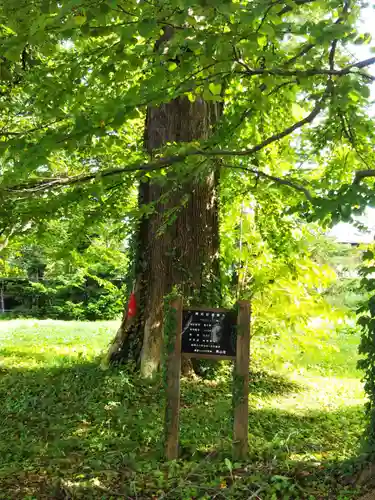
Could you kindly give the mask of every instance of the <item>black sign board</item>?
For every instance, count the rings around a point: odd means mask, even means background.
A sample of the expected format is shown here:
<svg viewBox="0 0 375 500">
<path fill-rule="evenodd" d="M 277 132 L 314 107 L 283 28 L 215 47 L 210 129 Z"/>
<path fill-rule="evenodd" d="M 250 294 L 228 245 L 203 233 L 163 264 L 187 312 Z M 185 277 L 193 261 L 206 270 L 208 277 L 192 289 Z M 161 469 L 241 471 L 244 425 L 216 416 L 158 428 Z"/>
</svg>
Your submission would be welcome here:
<svg viewBox="0 0 375 500">
<path fill-rule="evenodd" d="M 236 357 L 236 322 L 237 320 L 235 311 L 227 311 L 220 309 L 188 309 L 183 311 L 182 324 L 182 345 L 181 352 L 187 354 L 199 357 L 199 355 L 218 357 Z"/>
</svg>

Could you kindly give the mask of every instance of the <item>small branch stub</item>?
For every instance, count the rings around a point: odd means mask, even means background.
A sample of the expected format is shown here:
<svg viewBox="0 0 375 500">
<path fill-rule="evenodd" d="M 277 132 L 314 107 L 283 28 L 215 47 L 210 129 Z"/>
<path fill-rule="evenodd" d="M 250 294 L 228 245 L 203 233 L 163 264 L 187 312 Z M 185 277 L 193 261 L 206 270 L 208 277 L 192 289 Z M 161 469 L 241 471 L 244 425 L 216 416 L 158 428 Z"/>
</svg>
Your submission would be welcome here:
<svg viewBox="0 0 375 500">
<path fill-rule="evenodd" d="M 165 362 L 166 405 L 165 412 L 165 455 L 167 460 L 174 460 L 178 458 L 179 442 L 179 424 L 180 402 L 180 386 L 181 364 L 181 343 L 182 321 L 182 298 L 178 297 L 171 302 L 165 320 L 164 337 L 166 353 Z"/>
<path fill-rule="evenodd" d="M 236 358 L 234 369 L 233 384 L 233 407 L 234 417 L 233 440 L 233 457 L 236 461 L 245 459 L 248 453 L 248 422 L 249 378 L 250 335 L 250 304 L 246 301 L 238 301 L 237 335 Z"/>
</svg>

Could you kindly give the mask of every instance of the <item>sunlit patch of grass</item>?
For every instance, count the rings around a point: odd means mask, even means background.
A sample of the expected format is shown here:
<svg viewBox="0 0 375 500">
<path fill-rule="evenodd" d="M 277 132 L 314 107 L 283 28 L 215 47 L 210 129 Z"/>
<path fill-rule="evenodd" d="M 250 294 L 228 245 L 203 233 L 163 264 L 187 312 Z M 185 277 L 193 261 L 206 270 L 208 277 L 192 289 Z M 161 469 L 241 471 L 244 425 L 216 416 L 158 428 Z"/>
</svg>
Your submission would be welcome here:
<svg viewBox="0 0 375 500">
<path fill-rule="evenodd" d="M 306 377 L 299 375 L 292 378 L 296 383 L 303 383 L 305 387 L 303 393 L 292 394 L 284 397 L 273 398 L 271 401 L 267 401 L 267 405 L 289 411 L 304 413 L 314 410 L 334 411 L 340 408 L 363 405 L 365 400 L 363 390 L 363 386 L 360 380 L 350 378 L 320 377 L 316 376 Z"/>
<path fill-rule="evenodd" d="M 73 321 L 68 322 L 52 320 L 14 320 L 12 321 L 0 321 L 0 365 L 4 368 L 25 368 L 35 369 L 74 363 L 83 359 L 92 360 L 99 356 L 112 337 L 118 324 L 114 321 L 83 322 Z"/>
<path fill-rule="evenodd" d="M 362 375 L 357 368 L 359 335 L 347 335 L 336 331 L 323 332 L 319 331 L 313 332 L 292 333 L 288 331 L 282 331 L 277 335 L 267 338 L 255 336 L 253 340 L 254 345 L 253 350 L 255 361 L 261 360 L 262 365 L 280 372 L 295 372 L 307 377 L 313 374 L 321 376 L 334 377 L 342 377 L 360 379 Z"/>
<path fill-rule="evenodd" d="M 262 499 L 283 498 L 356 498 L 357 493 L 333 479 L 332 464 L 339 464 L 357 453 L 364 426 L 363 408 L 364 396 L 359 372 L 356 368 L 358 338 L 339 335 L 329 338 L 317 334 L 317 341 L 284 331 L 277 339 L 255 338 L 252 343 L 252 371 L 250 379 L 250 414 L 249 419 L 250 457 L 246 463 L 231 463 L 232 420 L 231 415 L 232 394 L 230 365 L 225 365 L 215 381 L 183 380 L 181 399 L 181 461 L 166 465 L 160 455 L 163 432 L 163 386 L 161 382 L 148 383 L 123 370 L 103 371 L 99 369 L 98 356 L 106 347 L 117 327 L 117 322 L 80 323 L 76 322 L 18 320 L 0 323 L 0 499 L 51 498 L 111 498 L 111 492 L 134 498 L 248 498 L 257 493 Z"/>
</svg>

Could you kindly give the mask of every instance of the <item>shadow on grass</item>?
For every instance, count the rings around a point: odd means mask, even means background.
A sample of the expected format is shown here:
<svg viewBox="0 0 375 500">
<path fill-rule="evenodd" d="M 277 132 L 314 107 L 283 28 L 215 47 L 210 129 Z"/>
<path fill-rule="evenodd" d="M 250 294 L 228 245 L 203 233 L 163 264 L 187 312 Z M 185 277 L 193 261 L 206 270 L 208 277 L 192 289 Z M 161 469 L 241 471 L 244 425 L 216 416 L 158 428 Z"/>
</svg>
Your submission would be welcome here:
<svg viewBox="0 0 375 500">
<path fill-rule="evenodd" d="M 107 487 L 134 499 L 134 480 L 141 498 L 150 498 L 158 492 L 160 479 L 152 474 L 160 469 L 160 455 L 164 413 L 162 383 L 146 383 L 122 371 L 101 371 L 95 363 L 70 364 L 68 355 L 65 360 L 66 366 L 29 370 L 13 369 L 0 371 L 0 493 L 0 498 L 22 498 L 33 494 L 40 498 L 67 498 L 75 491 L 76 498 L 111 498 L 104 492 Z M 359 407 L 351 407 L 335 412 L 311 412 L 307 415 L 298 415 L 271 408 L 251 409 L 249 418 L 251 462 L 264 464 L 276 459 L 284 461 L 291 455 L 318 453 L 323 457 L 352 444 L 354 438 L 347 433 L 358 420 Z M 183 381 L 181 403 L 181 442 L 183 458 L 193 463 L 198 462 L 212 450 L 216 450 L 215 466 L 209 474 L 219 477 L 224 457 L 230 455 L 232 430 L 231 407 L 231 383 L 223 381 L 215 385 L 202 382 Z M 281 377 L 260 372 L 251 375 L 253 392 L 260 396 L 289 393 L 302 388 Z M 99 481 L 102 486 L 73 487 L 93 480 Z M 64 480 L 71 486 L 63 486 Z M 80 489 L 86 493 L 80 496 Z"/>
<path fill-rule="evenodd" d="M 84 353 L 78 349 L 64 352 L 64 345 L 60 345 L 55 348 L 48 348 L 42 351 L 36 351 L 35 348 L 31 348 L 24 350 L 17 348 L 16 349 L 10 348 L 4 348 L 0 349 L 0 364 L 2 360 L 12 359 L 22 361 L 27 361 L 31 360 L 49 365 L 54 361 L 53 366 L 58 366 L 71 365 L 84 359 Z M 26 365 L 24 369 L 27 369 Z"/>
<path fill-rule="evenodd" d="M 52 358 L 57 356 L 54 351 L 36 352 L 31 349 L 29 351 L 25 350 L 12 349 L 8 348 L 0 349 L 0 363 L 2 359 L 13 358 L 23 360 L 31 360 L 39 362 L 48 362 Z M 72 358 L 68 356 L 64 357 L 68 362 Z M 60 354 L 58 358 L 61 358 Z"/>
<path fill-rule="evenodd" d="M 250 393 L 265 396 L 285 395 L 290 393 L 303 391 L 302 390 L 306 388 L 302 385 L 290 380 L 284 376 L 259 370 L 259 371 L 250 372 Z"/>
</svg>

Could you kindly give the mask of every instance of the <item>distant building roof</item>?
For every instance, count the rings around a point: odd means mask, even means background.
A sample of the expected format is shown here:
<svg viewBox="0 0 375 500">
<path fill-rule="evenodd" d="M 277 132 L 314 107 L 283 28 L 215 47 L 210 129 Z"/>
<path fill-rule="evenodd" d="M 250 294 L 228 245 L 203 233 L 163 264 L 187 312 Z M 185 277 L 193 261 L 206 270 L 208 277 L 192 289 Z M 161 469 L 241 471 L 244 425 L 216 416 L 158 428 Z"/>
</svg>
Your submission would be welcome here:
<svg viewBox="0 0 375 500">
<path fill-rule="evenodd" d="M 375 239 L 375 230 L 363 231 L 358 230 L 356 227 L 349 223 L 340 222 L 331 229 L 327 234 L 330 237 L 334 238 L 337 242 L 341 243 L 345 243 L 355 245 L 372 243 Z"/>
</svg>

